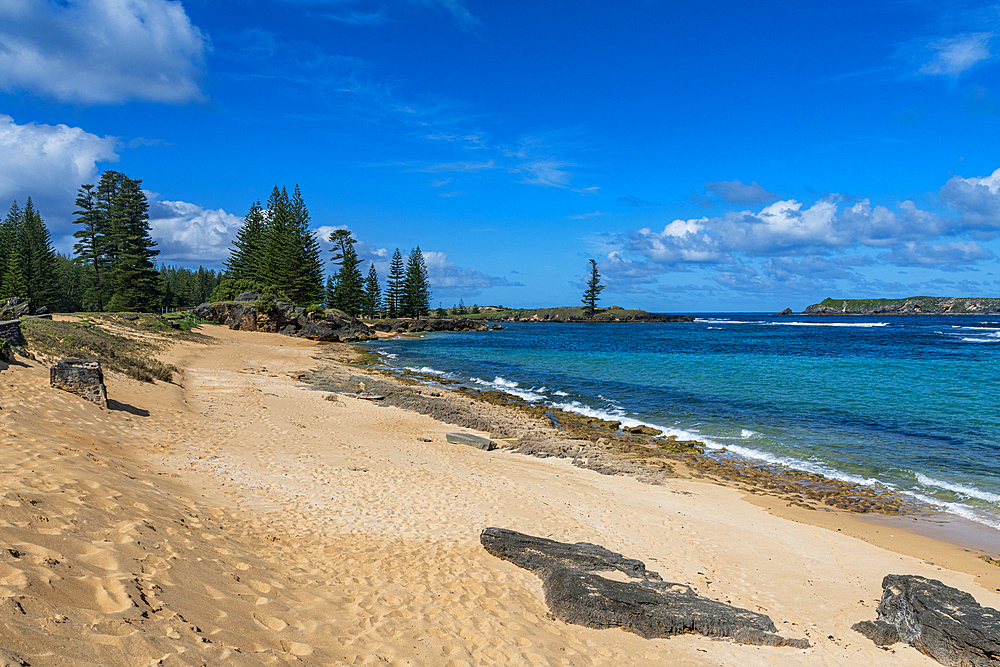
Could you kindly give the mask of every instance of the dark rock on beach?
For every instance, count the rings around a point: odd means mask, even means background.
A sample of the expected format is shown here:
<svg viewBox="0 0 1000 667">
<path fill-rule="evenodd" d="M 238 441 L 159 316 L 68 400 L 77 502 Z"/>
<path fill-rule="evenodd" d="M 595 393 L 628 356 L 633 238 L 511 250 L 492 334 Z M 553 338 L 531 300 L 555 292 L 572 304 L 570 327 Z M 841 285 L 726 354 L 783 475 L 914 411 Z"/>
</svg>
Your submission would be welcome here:
<svg viewBox="0 0 1000 667">
<path fill-rule="evenodd" d="M 102 371 L 99 359 L 64 359 L 50 367 L 50 386 L 76 394 L 102 408 L 107 408 L 107 395 Z"/>
<path fill-rule="evenodd" d="M 471 446 L 486 451 L 491 451 L 497 448 L 497 444 L 492 440 L 471 434 L 463 433 L 446 433 L 446 441 L 453 444 L 461 444 Z"/>
<path fill-rule="evenodd" d="M 739 643 L 800 648 L 809 648 L 808 640 L 780 637 L 772 620 L 768 616 L 715 601 L 696 594 L 689 586 L 663 581 L 659 574 L 647 570 L 643 562 L 590 543 L 567 544 L 492 526 L 481 533 L 481 543 L 489 553 L 533 572 L 542 579 L 546 602 L 554 615 L 567 622 L 599 629 L 619 627 L 648 639 L 691 633 L 720 638 L 729 638 Z M 615 580 L 600 575 L 611 572 L 624 573 L 628 581 Z"/>
<path fill-rule="evenodd" d="M 912 575 L 897 575 L 889 574 L 882 580 L 883 592 L 876 621 L 861 621 L 852 628 L 870 638 L 878 645 L 886 646 L 902 641 L 943 664 L 955 667 L 1000 667 L 1000 611 L 983 607 L 968 593 L 948 586 L 939 581 Z"/>
<path fill-rule="evenodd" d="M 792 309 L 787 307 L 785 309 L 775 314 L 778 316 L 787 316 L 794 315 L 794 313 Z"/>
<path fill-rule="evenodd" d="M 15 297 L 11 297 L 0 302 L 0 321 L 16 320 L 24 316 L 34 314 L 34 310 L 30 299 Z"/>
</svg>

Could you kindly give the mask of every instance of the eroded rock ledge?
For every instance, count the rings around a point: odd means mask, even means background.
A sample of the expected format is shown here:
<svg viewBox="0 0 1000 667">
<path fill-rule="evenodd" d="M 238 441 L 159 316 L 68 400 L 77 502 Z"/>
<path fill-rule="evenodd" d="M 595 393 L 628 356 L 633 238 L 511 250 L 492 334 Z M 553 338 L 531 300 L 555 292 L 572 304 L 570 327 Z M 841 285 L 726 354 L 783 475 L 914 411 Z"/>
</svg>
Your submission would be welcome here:
<svg viewBox="0 0 1000 667">
<path fill-rule="evenodd" d="M 882 580 L 883 592 L 876 621 L 862 621 L 853 626 L 854 630 L 872 639 L 877 645 L 886 646 L 901 642 L 907 643 L 943 664 L 955 667 L 1000 667 L 1000 611 L 983 607 L 968 593 L 948 586 L 937 580 L 911 575 L 899 575 L 889 574 Z"/>
<path fill-rule="evenodd" d="M 809 640 L 781 637 L 769 616 L 735 607 L 700 596 L 686 585 L 662 581 L 660 575 L 647 569 L 642 561 L 628 558 L 597 545 L 585 543 L 568 544 L 491 526 L 481 533 L 481 543 L 489 553 L 533 572 L 542 579 L 546 602 L 554 615 L 566 622 L 599 629 L 618 627 L 646 638 L 662 638 L 680 634 L 695 633 L 716 638 L 727 638 L 746 644 L 808 648 Z M 617 581 L 600 575 L 614 572 L 623 573 L 629 581 Z"/>
</svg>

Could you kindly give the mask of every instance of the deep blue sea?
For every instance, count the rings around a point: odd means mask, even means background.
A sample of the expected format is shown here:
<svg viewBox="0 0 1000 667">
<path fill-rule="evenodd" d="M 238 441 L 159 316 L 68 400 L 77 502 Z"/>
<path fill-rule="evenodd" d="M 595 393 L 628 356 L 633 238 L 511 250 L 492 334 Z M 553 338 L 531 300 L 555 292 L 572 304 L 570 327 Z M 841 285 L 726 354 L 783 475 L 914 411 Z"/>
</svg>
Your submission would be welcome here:
<svg viewBox="0 0 1000 667">
<path fill-rule="evenodd" d="M 696 323 L 632 324 L 512 324 L 499 331 L 431 334 L 418 338 L 386 340 L 370 344 L 388 365 L 446 377 L 474 387 L 497 389 L 537 402 L 584 414 L 622 421 L 626 425 L 649 424 L 681 438 L 702 440 L 711 451 L 726 448 L 729 453 L 864 484 L 881 484 L 934 504 L 944 510 L 1000 530 L 1000 316 L 951 316 L 821 317 L 715 313 L 697 316 Z"/>
</svg>

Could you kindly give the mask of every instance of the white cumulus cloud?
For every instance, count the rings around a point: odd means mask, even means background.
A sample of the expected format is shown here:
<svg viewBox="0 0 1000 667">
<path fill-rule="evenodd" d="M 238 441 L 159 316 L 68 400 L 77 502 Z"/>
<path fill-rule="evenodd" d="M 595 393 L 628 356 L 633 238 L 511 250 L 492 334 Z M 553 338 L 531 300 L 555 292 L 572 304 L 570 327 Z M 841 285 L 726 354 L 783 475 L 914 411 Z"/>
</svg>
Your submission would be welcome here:
<svg viewBox="0 0 1000 667">
<path fill-rule="evenodd" d="M 179 103 L 203 99 L 199 84 L 209 40 L 190 20 L 180 2 L 169 0 L 71 0 L 64 2 L 49 0 L 6 0 L 0 3 L 0 88 L 5 90 L 24 89 L 64 101 L 91 104 L 116 103 L 133 100 Z"/>
<path fill-rule="evenodd" d="M 206 209 L 196 204 L 180 201 L 160 200 L 157 193 L 144 191 L 149 202 L 151 235 L 157 242 L 160 253 L 158 259 L 162 262 L 203 262 L 219 266 L 228 257 L 232 241 L 244 221 L 242 217 L 228 213 L 222 209 Z"/>
</svg>

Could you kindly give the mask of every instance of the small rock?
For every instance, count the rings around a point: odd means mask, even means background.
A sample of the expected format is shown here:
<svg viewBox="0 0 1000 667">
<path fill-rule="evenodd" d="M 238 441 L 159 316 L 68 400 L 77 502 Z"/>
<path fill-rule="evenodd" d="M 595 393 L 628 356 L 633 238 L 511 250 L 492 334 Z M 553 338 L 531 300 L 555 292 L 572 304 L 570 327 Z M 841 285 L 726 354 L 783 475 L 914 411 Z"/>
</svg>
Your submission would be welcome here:
<svg viewBox="0 0 1000 667">
<path fill-rule="evenodd" d="M 492 440 L 471 434 L 461 433 L 446 433 L 446 441 L 453 444 L 462 444 L 472 446 L 486 451 L 490 451 L 497 448 L 497 444 Z"/>
</svg>

